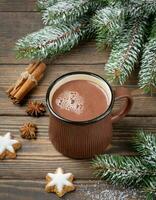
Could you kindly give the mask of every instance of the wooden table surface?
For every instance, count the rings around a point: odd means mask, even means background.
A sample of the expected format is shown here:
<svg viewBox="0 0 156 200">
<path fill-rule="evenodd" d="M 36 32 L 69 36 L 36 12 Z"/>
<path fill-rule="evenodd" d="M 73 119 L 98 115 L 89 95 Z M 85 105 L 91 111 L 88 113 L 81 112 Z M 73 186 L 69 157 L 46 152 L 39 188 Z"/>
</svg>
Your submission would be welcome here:
<svg viewBox="0 0 156 200">
<path fill-rule="evenodd" d="M 17 78 L 30 61 L 26 60 L 17 60 L 13 49 L 16 40 L 27 34 L 37 30 L 42 27 L 41 17 L 40 13 L 36 11 L 35 4 L 35 0 L 0 0 L 0 134 L 3 135 L 10 130 L 16 138 L 22 141 L 23 147 L 18 153 L 17 159 L 11 160 L 6 160 L 0 161 L 0 200 L 48 200 L 52 199 L 55 200 L 60 199 L 53 194 L 48 194 L 44 192 L 45 182 L 45 177 L 48 172 L 52 172 L 58 167 L 63 167 L 66 172 L 71 172 L 75 175 L 76 179 L 75 183 L 77 187 L 76 191 L 66 195 L 61 199 L 70 200 L 120 200 L 143 199 L 140 193 L 133 190 L 127 190 L 109 185 L 95 178 L 90 164 L 90 160 L 74 160 L 63 156 L 55 150 L 48 139 L 48 112 L 44 117 L 38 118 L 28 117 L 25 112 L 26 104 L 29 99 L 45 101 L 45 94 L 49 84 L 60 75 L 68 72 L 82 70 L 93 72 L 98 74 L 104 77 L 104 65 L 108 58 L 109 52 L 97 53 L 96 48 L 95 41 L 84 42 L 70 52 L 60 56 L 48 65 L 44 79 L 40 83 L 37 88 L 32 91 L 25 101 L 26 103 L 22 106 L 15 106 L 7 97 L 5 92 L 10 85 L 15 82 Z M 136 81 L 137 74 L 135 73 L 127 83 L 127 87 L 131 90 L 134 100 L 134 104 L 132 109 L 128 116 L 114 126 L 112 143 L 110 148 L 107 153 L 130 155 L 134 154 L 130 143 L 132 136 L 136 133 L 137 129 L 143 128 L 154 132 L 156 127 L 156 97 L 145 95 L 137 88 Z M 31 121 L 37 124 L 39 132 L 38 139 L 29 141 L 21 139 L 19 132 L 19 128 L 23 123 Z"/>
</svg>

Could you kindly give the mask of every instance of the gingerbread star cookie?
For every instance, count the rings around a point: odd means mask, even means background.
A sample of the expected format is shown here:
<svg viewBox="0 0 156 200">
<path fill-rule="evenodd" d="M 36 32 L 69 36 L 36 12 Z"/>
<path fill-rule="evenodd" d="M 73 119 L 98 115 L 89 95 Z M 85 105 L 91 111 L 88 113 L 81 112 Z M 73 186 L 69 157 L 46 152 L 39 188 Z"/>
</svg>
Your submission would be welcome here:
<svg viewBox="0 0 156 200">
<path fill-rule="evenodd" d="M 45 188 L 45 191 L 48 192 L 52 192 L 56 193 L 59 197 L 62 197 L 65 193 L 75 190 L 75 187 L 72 182 L 74 178 L 75 177 L 71 174 L 73 173 L 65 173 L 64 175 L 62 168 L 58 168 L 55 173 L 48 173 L 46 177 L 47 184 Z"/>
<path fill-rule="evenodd" d="M 6 133 L 4 136 L 0 136 L 0 159 L 4 159 L 5 157 L 8 158 L 14 158 L 16 157 L 16 153 L 15 151 L 19 149 L 21 147 L 21 143 L 18 141 L 14 139 L 11 139 L 11 133 L 10 132 Z"/>
</svg>

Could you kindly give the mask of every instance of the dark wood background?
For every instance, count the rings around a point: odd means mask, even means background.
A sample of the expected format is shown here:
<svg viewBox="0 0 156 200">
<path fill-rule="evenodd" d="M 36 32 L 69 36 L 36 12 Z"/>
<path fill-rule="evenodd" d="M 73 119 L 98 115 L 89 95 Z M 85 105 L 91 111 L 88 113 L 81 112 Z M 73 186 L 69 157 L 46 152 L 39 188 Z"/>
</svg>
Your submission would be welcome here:
<svg viewBox="0 0 156 200">
<path fill-rule="evenodd" d="M 77 191 L 65 195 L 62 199 L 69 200 L 120 200 L 141 199 L 145 198 L 134 190 L 127 190 L 109 185 L 104 182 L 100 181 L 94 177 L 89 160 L 74 160 L 63 156 L 54 149 L 48 139 L 48 113 L 39 119 L 28 117 L 25 112 L 26 104 L 29 99 L 45 101 L 45 94 L 48 86 L 54 79 L 63 74 L 72 71 L 82 70 L 94 72 L 104 77 L 104 65 L 109 57 L 109 52 L 97 53 L 95 41 L 83 42 L 69 53 L 60 56 L 48 65 L 44 79 L 40 83 L 38 87 L 32 91 L 25 101 L 24 106 L 15 106 L 7 97 L 5 92 L 10 85 L 15 82 L 17 78 L 30 61 L 26 60 L 17 60 L 13 49 L 16 41 L 23 36 L 37 30 L 42 27 L 41 16 L 36 10 L 35 4 L 35 0 L 0 0 L 0 134 L 2 135 L 10 130 L 16 138 L 22 141 L 23 146 L 15 160 L 8 160 L 0 161 L 0 200 L 41 200 L 60 199 L 53 194 L 48 194 L 44 192 L 45 181 L 45 177 L 48 172 L 52 172 L 58 167 L 63 167 L 66 172 L 72 172 L 76 178 Z M 156 97 L 152 96 L 144 95 L 142 91 L 137 88 L 137 71 L 133 75 L 128 81 L 126 85 L 131 90 L 134 100 L 134 104 L 132 109 L 128 116 L 114 126 L 113 137 L 111 148 L 106 152 L 115 154 L 130 155 L 134 154 L 131 145 L 131 139 L 138 129 L 143 128 L 154 132 L 156 127 Z M 36 123 L 39 130 L 38 139 L 32 141 L 22 140 L 19 133 L 19 127 L 24 123 L 30 121 Z"/>
</svg>

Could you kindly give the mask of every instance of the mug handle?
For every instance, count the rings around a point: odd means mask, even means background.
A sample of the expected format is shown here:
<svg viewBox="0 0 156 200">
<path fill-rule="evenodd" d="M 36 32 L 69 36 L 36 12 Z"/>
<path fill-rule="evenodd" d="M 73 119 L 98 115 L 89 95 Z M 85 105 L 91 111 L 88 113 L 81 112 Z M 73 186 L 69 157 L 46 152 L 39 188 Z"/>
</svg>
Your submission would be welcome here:
<svg viewBox="0 0 156 200">
<path fill-rule="evenodd" d="M 122 99 L 126 99 L 125 100 L 123 107 L 119 110 L 113 113 L 112 112 L 112 117 L 111 119 L 112 123 L 115 123 L 122 119 L 130 110 L 132 106 L 133 102 L 132 97 L 128 89 L 123 87 L 120 87 L 116 89 L 115 94 L 115 101 L 118 101 Z"/>
</svg>

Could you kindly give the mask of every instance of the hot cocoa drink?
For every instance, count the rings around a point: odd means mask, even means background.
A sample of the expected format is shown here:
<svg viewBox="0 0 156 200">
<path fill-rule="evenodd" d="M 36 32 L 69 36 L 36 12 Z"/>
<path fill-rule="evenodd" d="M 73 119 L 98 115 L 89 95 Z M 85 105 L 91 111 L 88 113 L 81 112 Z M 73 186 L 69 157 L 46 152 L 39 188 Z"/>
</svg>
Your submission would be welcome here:
<svg viewBox="0 0 156 200">
<path fill-rule="evenodd" d="M 68 119 L 74 121 L 84 121 L 93 119 L 102 114 L 107 110 L 109 103 L 107 95 L 103 88 L 101 87 L 97 84 L 91 81 L 85 80 L 72 80 L 62 85 L 57 89 L 53 95 L 52 100 L 52 105 L 53 109 L 57 114 L 66 119 Z"/>
</svg>

